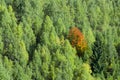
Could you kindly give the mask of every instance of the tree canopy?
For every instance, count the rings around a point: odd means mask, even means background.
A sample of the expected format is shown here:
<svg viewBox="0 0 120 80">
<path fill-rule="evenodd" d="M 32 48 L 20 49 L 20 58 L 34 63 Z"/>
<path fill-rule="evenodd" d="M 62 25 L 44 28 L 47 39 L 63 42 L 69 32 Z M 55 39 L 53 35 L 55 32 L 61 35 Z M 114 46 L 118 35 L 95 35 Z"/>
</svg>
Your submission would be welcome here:
<svg viewBox="0 0 120 80">
<path fill-rule="evenodd" d="M 120 80 L 120 0 L 0 0 L 0 80 Z"/>
</svg>

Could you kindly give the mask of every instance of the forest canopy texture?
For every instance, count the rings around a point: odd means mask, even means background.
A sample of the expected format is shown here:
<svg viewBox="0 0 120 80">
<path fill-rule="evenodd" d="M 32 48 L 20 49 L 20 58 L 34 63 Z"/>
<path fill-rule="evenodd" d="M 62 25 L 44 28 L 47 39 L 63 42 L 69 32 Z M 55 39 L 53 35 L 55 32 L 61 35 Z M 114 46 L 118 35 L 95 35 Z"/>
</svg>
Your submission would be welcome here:
<svg viewBox="0 0 120 80">
<path fill-rule="evenodd" d="M 0 0 L 0 80 L 120 80 L 120 0 Z"/>
</svg>

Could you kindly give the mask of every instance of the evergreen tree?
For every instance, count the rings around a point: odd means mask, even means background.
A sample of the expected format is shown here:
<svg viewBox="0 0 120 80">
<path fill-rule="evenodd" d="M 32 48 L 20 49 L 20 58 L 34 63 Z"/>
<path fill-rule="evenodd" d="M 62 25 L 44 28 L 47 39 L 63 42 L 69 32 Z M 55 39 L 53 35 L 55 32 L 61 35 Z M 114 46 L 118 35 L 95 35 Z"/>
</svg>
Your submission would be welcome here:
<svg viewBox="0 0 120 80">
<path fill-rule="evenodd" d="M 12 22 L 13 24 L 14 20 L 13 23 L 10 15 L 6 7 L 4 5 L 1 10 L 1 16 L 0 23 L 2 30 L 2 34 L 1 32 L 2 38 L 2 39 L 4 43 L 3 53 L 1 54 L 13 53 L 11 52 L 10 52 L 9 48 L 8 48 L 11 42 L 12 44 L 14 42 L 13 38 L 14 40 L 13 34 L 12 30 L 13 32 L 12 27 L 13 29 L 12 25 L 13 26 Z"/>
<path fill-rule="evenodd" d="M 102 67 L 100 65 L 99 67 L 100 63 L 98 63 L 100 59 L 100 57 L 103 53 L 104 49 L 104 39 L 102 34 L 98 31 L 97 33 L 96 31 L 96 42 L 94 43 L 93 50 L 93 54 L 92 59 L 91 63 L 92 61 L 91 66 L 94 73 L 100 73 L 102 70 L 101 71 Z"/>
<path fill-rule="evenodd" d="M 13 67 L 14 68 L 13 75 L 13 80 L 32 80 L 31 77 L 31 75 L 28 75 L 32 72 L 30 71 L 28 71 L 26 67 L 24 68 L 17 63 L 15 63 Z M 27 73 L 28 72 L 30 73 Z"/>
<path fill-rule="evenodd" d="M 54 52 L 55 48 L 57 48 L 58 35 L 57 37 L 57 35 L 54 27 L 52 21 L 49 16 L 46 16 L 45 23 L 44 21 L 44 26 L 42 28 L 42 33 L 40 37 L 40 41 L 42 45 L 44 44 L 45 45 L 52 51 L 53 50 Z"/>
<path fill-rule="evenodd" d="M 63 34 L 64 36 L 66 32 L 66 28 L 64 24 L 62 19 L 60 18 L 59 17 L 55 26 L 55 30 L 58 36 L 61 37 Z"/>
<path fill-rule="evenodd" d="M 85 13 L 86 8 L 84 8 L 84 6 L 82 2 L 82 0 L 76 0 L 75 4 L 74 2 L 75 10 L 75 17 L 74 21 L 76 26 L 77 26 L 81 29 L 83 27 L 83 23 L 85 18 L 86 12 Z"/>
<path fill-rule="evenodd" d="M 21 27 L 22 25 L 23 27 L 22 26 L 23 30 L 24 35 L 23 33 L 23 39 L 26 46 L 26 48 L 30 55 L 31 54 L 32 56 L 32 52 L 34 51 L 34 49 L 36 42 L 36 38 L 34 33 L 33 32 L 32 28 L 30 28 L 31 24 L 28 24 L 25 19 L 23 23 L 21 23 Z"/>
<path fill-rule="evenodd" d="M 33 79 L 37 79 L 37 80 L 41 79 L 42 80 L 51 79 L 49 68 L 50 66 L 51 58 L 50 53 L 47 47 L 43 45 L 43 46 L 38 45 L 38 49 L 34 51 L 36 52 L 34 53 L 33 57 L 34 59 L 32 63 L 32 68 L 34 71 L 33 75 Z"/>
<path fill-rule="evenodd" d="M 5 68 L 3 62 L 2 58 L 3 58 L 1 54 L 0 55 L 0 79 L 3 80 L 11 80 L 12 79 L 9 73 L 10 73 L 9 70 L 10 69 Z M 8 65 L 7 64 L 7 66 L 8 66 Z"/>
<path fill-rule="evenodd" d="M 120 80 L 120 68 L 119 70 L 120 64 L 120 27 L 119 29 L 120 23 L 120 13 L 119 15 L 120 7 L 120 0 L 63 0 L 7 0 L 0 0 L 0 80 Z M 84 46 L 88 46 L 84 51 L 84 55 L 79 57 L 76 55 L 78 52 L 78 48 L 77 50 L 72 47 L 77 45 L 82 50 Z M 72 37 L 68 42 L 69 31 L 73 33 L 70 34 L 80 38 L 77 39 Z M 79 28 L 74 30 L 69 29 L 74 26 Z M 81 44 L 85 39 L 85 45 Z M 82 34 L 79 33 L 78 29 L 80 29 Z M 74 35 L 74 33 L 77 34 L 79 35 Z"/>
<path fill-rule="evenodd" d="M 3 44 L 2 37 L 2 29 L 0 29 L 0 54 L 4 53 L 3 52 L 4 42 Z"/>
<path fill-rule="evenodd" d="M 23 35 L 22 32 L 21 26 L 17 26 L 16 21 L 16 19 L 11 6 L 9 6 L 7 10 L 6 7 L 3 11 L 2 17 L 1 20 L 1 26 L 3 31 L 2 36 L 4 43 L 3 55 L 8 57 L 9 59 L 13 60 L 17 60 L 18 62 L 20 61 L 21 63 L 20 59 L 23 60 L 25 60 L 22 58 L 28 58 L 28 54 L 27 52 L 25 53 L 23 52 L 27 49 L 24 47 L 25 46 L 23 42 L 22 44 L 23 46 L 19 46 L 17 45 L 21 44 L 22 36 Z M 25 54 L 24 57 L 22 57 L 23 55 L 20 57 L 21 54 Z M 21 50 L 20 50 L 21 48 L 25 48 Z M 25 59 L 26 62 L 28 59 Z M 24 61 L 23 62 L 24 64 Z"/>
<path fill-rule="evenodd" d="M 96 36 L 96 41 L 94 46 L 93 49 L 92 64 L 91 64 L 93 72 L 96 73 L 102 74 L 103 72 L 104 77 L 108 80 L 109 80 L 109 79 L 111 75 L 113 79 L 117 79 L 118 73 L 116 70 L 118 70 L 119 64 L 118 57 L 114 44 L 111 32 L 111 29 L 107 29 L 109 30 L 105 32 L 104 35 L 102 33 L 98 32 Z M 103 62 L 104 60 L 104 64 Z"/>
</svg>

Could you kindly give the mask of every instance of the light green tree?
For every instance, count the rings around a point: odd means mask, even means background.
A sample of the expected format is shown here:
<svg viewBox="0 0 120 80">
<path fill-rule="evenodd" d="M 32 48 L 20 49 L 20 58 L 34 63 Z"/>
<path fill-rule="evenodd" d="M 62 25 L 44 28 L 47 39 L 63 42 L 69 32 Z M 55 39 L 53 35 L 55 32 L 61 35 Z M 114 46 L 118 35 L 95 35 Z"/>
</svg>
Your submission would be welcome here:
<svg viewBox="0 0 120 80">
<path fill-rule="evenodd" d="M 51 56 L 48 48 L 44 45 L 42 46 L 38 45 L 37 50 L 36 49 L 33 56 L 34 60 L 32 62 L 32 66 L 31 66 L 34 72 L 33 73 L 33 78 L 38 80 L 39 79 L 43 80 L 50 79 L 51 79 L 50 72 L 49 70 L 51 69 L 49 69 L 50 67 L 51 62 L 50 64 L 51 60 Z"/>
<path fill-rule="evenodd" d="M 2 55 L 0 53 L 0 79 L 3 80 L 11 80 L 12 79 L 9 73 L 10 73 L 9 70 L 10 69 L 5 68 L 3 63 L 4 63 L 2 59 Z"/>
</svg>

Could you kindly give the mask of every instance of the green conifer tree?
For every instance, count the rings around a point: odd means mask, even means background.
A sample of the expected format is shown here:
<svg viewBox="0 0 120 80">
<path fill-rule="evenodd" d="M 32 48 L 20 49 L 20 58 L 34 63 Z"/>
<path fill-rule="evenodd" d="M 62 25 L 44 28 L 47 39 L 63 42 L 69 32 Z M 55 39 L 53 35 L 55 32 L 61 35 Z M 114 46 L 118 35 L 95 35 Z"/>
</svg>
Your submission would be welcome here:
<svg viewBox="0 0 120 80">
<path fill-rule="evenodd" d="M 96 39 L 96 41 L 94 45 L 93 49 L 92 64 L 91 62 L 92 69 L 94 73 L 103 74 L 104 76 L 104 78 L 108 79 L 110 78 L 117 79 L 118 73 L 116 70 L 118 70 L 119 64 L 118 57 L 114 44 L 114 39 L 112 37 L 111 29 L 108 29 L 104 34 L 100 32 L 97 32 Z"/>
<path fill-rule="evenodd" d="M 37 80 L 41 79 L 42 80 L 51 79 L 50 73 L 49 69 L 50 71 L 49 67 L 50 69 L 51 56 L 48 48 L 44 45 L 42 46 L 38 45 L 37 51 L 36 49 L 35 52 L 33 56 L 34 59 L 32 63 L 32 68 L 34 72 L 33 73 L 33 79 L 37 79 Z"/>
<path fill-rule="evenodd" d="M 3 63 L 4 63 L 2 59 L 3 58 L 1 54 L 0 55 L 0 79 L 3 80 L 11 80 L 12 79 L 10 75 L 10 72 L 8 68 L 5 68 Z M 8 65 L 7 64 L 7 66 L 8 66 Z"/>
<path fill-rule="evenodd" d="M 28 75 L 31 73 L 31 71 L 26 70 L 29 68 L 25 67 L 24 68 L 20 65 L 18 64 L 20 63 L 15 62 L 14 67 L 13 65 L 14 70 L 13 73 L 12 77 L 13 75 L 13 80 L 32 80 L 31 76 L 32 77 L 33 76 Z M 29 71 L 30 73 L 28 73 Z"/>
<path fill-rule="evenodd" d="M 3 44 L 2 37 L 2 29 L 0 29 L 0 54 L 4 53 L 3 52 L 4 42 Z"/>
<path fill-rule="evenodd" d="M 66 28 L 64 24 L 62 19 L 60 17 L 57 21 L 56 25 L 55 26 L 55 30 L 58 36 L 61 37 L 63 34 L 64 36 L 66 32 Z"/>
</svg>

